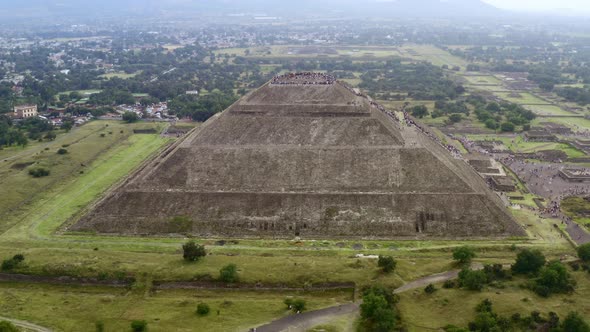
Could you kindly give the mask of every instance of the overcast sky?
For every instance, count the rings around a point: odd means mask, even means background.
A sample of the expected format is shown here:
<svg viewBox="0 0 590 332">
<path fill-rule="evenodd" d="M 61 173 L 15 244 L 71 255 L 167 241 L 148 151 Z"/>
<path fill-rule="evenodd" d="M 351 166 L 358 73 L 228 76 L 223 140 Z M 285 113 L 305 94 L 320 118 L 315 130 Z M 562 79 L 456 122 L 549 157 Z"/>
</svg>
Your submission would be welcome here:
<svg viewBox="0 0 590 332">
<path fill-rule="evenodd" d="M 590 0 L 484 0 L 484 1 L 501 8 L 523 10 L 531 11 L 532 10 L 537 11 L 541 10 L 562 9 L 571 9 L 585 11 L 590 11 Z"/>
</svg>

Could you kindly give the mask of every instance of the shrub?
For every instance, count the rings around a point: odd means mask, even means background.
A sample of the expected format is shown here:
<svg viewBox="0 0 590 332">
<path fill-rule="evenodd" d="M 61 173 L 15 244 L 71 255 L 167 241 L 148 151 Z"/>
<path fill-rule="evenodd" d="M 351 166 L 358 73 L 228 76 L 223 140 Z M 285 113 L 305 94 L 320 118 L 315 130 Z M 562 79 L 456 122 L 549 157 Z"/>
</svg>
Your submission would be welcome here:
<svg viewBox="0 0 590 332">
<path fill-rule="evenodd" d="M 98 322 L 95 322 L 95 328 L 96 332 L 104 332 L 105 328 L 104 327 L 104 322 L 100 321 L 96 321 Z"/>
<path fill-rule="evenodd" d="M 367 331 L 389 331 L 393 330 L 396 324 L 396 314 L 395 314 L 392 301 L 388 301 L 387 297 L 383 293 L 384 288 L 377 287 L 373 287 L 363 294 L 363 302 L 360 306 L 362 323 Z"/>
<path fill-rule="evenodd" d="M 430 284 L 424 289 L 425 293 L 430 294 L 434 293 L 437 290 L 434 285 Z"/>
<path fill-rule="evenodd" d="M 470 290 L 478 291 L 482 290 L 484 286 L 488 281 L 486 273 L 483 271 L 474 271 L 467 269 L 463 269 L 459 274 L 459 279 L 460 285 Z"/>
<path fill-rule="evenodd" d="M 184 260 L 193 262 L 198 260 L 202 257 L 206 256 L 206 253 L 205 248 L 203 245 L 199 245 L 195 243 L 195 242 L 191 240 L 182 246 L 183 250 L 183 256 Z"/>
<path fill-rule="evenodd" d="M 200 316 L 204 316 L 208 314 L 209 314 L 210 310 L 210 306 L 204 303 L 201 303 L 197 305 L 197 308 L 196 313 Z"/>
<path fill-rule="evenodd" d="M 474 250 L 471 248 L 466 246 L 462 246 L 457 248 L 453 250 L 453 259 L 460 263 L 461 264 L 469 264 L 474 257 L 476 256 Z"/>
<path fill-rule="evenodd" d="M 18 332 L 21 330 L 18 328 L 10 322 L 6 321 L 0 321 L 0 332 Z"/>
<path fill-rule="evenodd" d="M 306 301 L 302 299 L 294 299 L 292 303 L 292 307 L 293 311 L 300 312 L 304 310 L 306 306 Z"/>
<path fill-rule="evenodd" d="M 133 320 L 131 324 L 131 328 L 133 332 L 142 332 L 147 331 L 147 322 L 144 320 Z"/>
<path fill-rule="evenodd" d="M 578 255 L 581 260 L 585 262 L 590 262 L 590 243 L 586 243 L 586 244 L 579 246 L 577 250 Z"/>
<path fill-rule="evenodd" d="M 586 322 L 582 316 L 575 312 L 572 312 L 567 315 L 562 324 L 562 330 L 565 332 L 590 332 L 590 325 Z"/>
<path fill-rule="evenodd" d="M 539 274 L 539 276 L 534 282 L 534 291 L 541 296 L 546 297 L 553 293 L 563 293 L 572 292 L 575 285 L 575 281 L 568 272 L 566 268 L 562 263 L 556 261 L 543 268 Z"/>
<path fill-rule="evenodd" d="M 62 155 L 64 155 L 68 153 L 68 150 L 64 148 L 61 148 L 57 150 L 57 154 Z"/>
<path fill-rule="evenodd" d="M 524 249 L 518 253 L 516 261 L 514 265 L 512 265 L 512 271 L 517 274 L 534 274 L 538 273 L 541 268 L 545 265 L 546 261 L 545 256 L 538 250 L 534 250 Z"/>
<path fill-rule="evenodd" d="M 7 259 L 2 262 L 1 269 L 3 271 L 9 271 L 14 269 L 17 265 L 17 263 L 12 259 Z"/>
<path fill-rule="evenodd" d="M 134 112 L 125 112 L 122 116 L 123 121 L 130 123 L 136 122 L 139 120 L 139 116 Z"/>
<path fill-rule="evenodd" d="M 34 177 L 37 178 L 48 176 L 50 173 L 50 171 L 48 169 L 40 167 L 36 168 L 34 168 L 29 170 L 29 174 Z"/>
<path fill-rule="evenodd" d="M 18 263 L 20 263 L 25 260 L 24 255 L 21 254 L 17 254 L 13 256 L 13 260 L 17 262 Z"/>
<path fill-rule="evenodd" d="M 453 280 L 448 280 L 444 282 L 443 287 L 443 288 L 448 289 L 454 288 L 456 285 L 455 281 Z"/>
<path fill-rule="evenodd" d="M 239 278 L 237 270 L 237 266 L 234 264 L 228 264 L 221 269 L 219 279 L 224 282 L 229 283 L 238 282 Z"/>
<path fill-rule="evenodd" d="M 378 259 L 378 266 L 382 268 L 383 272 L 388 273 L 390 273 L 394 271 L 396 267 L 397 263 L 392 256 L 382 256 L 380 255 Z"/>
</svg>

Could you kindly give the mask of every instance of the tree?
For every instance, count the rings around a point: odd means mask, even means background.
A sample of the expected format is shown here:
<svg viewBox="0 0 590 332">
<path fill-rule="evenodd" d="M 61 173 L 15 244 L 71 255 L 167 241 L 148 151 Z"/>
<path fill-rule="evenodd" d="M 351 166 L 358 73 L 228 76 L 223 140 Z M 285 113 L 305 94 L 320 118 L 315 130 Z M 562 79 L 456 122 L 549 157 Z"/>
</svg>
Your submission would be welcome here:
<svg viewBox="0 0 590 332">
<path fill-rule="evenodd" d="M 482 290 L 484 286 L 488 281 L 487 276 L 485 272 L 480 270 L 479 271 L 475 271 L 467 269 L 463 269 L 459 274 L 459 281 L 461 286 L 465 287 L 470 290 L 478 291 Z"/>
<path fill-rule="evenodd" d="M 38 167 L 29 170 L 29 174 L 34 177 L 37 178 L 48 176 L 50 173 L 51 172 L 47 169 L 42 167 Z"/>
<path fill-rule="evenodd" d="M 392 256 L 382 256 L 380 255 L 378 259 L 378 266 L 382 268 L 383 272 L 388 273 L 390 273 L 394 271 L 396 267 L 397 263 Z"/>
<path fill-rule="evenodd" d="M 572 292 L 575 285 L 575 281 L 571 277 L 566 268 L 561 262 L 555 261 L 540 270 L 539 276 L 535 281 L 534 291 L 539 295 L 546 297 L 553 293 L 563 293 Z"/>
<path fill-rule="evenodd" d="M 49 131 L 49 133 L 48 131 L 44 138 L 51 141 L 55 139 L 57 136 L 53 131 Z"/>
<path fill-rule="evenodd" d="M 472 259 L 476 257 L 476 255 L 473 249 L 467 246 L 463 246 L 457 248 L 453 250 L 453 259 L 455 260 L 461 264 L 468 264 L 470 263 Z"/>
<path fill-rule="evenodd" d="M 237 270 L 237 266 L 234 264 L 229 264 L 225 266 L 220 270 L 220 275 L 219 279 L 224 282 L 229 283 L 238 282 L 239 278 Z"/>
<path fill-rule="evenodd" d="M 195 242 L 191 240 L 182 246 L 183 250 L 183 256 L 184 260 L 192 262 L 199 260 L 202 257 L 206 256 L 206 253 L 205 248 L 203 245 L 199 245 L 195 243 Z"/>
<path fill-rule="evenodd" d="M 126 112 L 122 115 L 122 119 L 126 122 L 129 123 L 133 123 L 138 121 L 139 120 L 139 116 L 134 112 Z"/>
<path fill-rule="evenodd" d="M 71 121 L 64 121 L 61 126 L 61 129 L 66 130 L 64 131 L 69 132 L 73 127 L 73 122 Z"/>
<path fill-rule="evenodd" d="M 367 290 L 363 296 L 363 302 L 360 306 L 361 312 L 361 316 L 363 323 L 368 331 L 387 332 L 391 331 L 394 329 L 396 321 L 396 316 L 393 307 L 393 303 L 389 302 L 379 289 L 372 289 Z"/>
<path fill-rule="evenodd" d="M 450 123 L 457 123 L 461 121 L 462 119 L 462 115 L 457 113 L 454 113 L 449 116 Z"/>
<path fill-rule="evenodd" d="M 523 249 L 522 251 L 517 254 L 516 262 L 512 266 L 512 271 L 517 274 L 534 274 L 538 273 L 541 268 L 545 265 L 546 261 L 545 256 L 538 250 Z"/>
<path fill-rule="evenodd" d="M 0 332 L 18 332 L 21 330 L 14 325 L 10 322 L 6 321 L 0 321 Z"/>
<path fill-rule="evenodd" d="M 565 332 L 590 332 L 590 325 L 583 319 L 581 315 L 576 312 L 570 312 L 563 321 L 562 326 L 562 330 Z"/>
<path fill-rule="evenodd" d="M 414 106 L 411 111 L 411 114 L 415 117 L 422 118 L 428 114 L 428 110 L 426 106 L 424 105 L 417 105 L 419 106 Z"/>
<path fill-rule="evenodd" d="M 200 303 L 197 306 L 197 308 L 196 313 L 200 316 L 204 316 L 210 313 L 210 306 L 204 303 Z"/>
<path fill-rule="evenodd" d="M 64 155 L 68 153 L 68 150 L 64 148 L 61 148 L 57 150 L 57 154 L 62 155 Z"/>
<path fill-rule="evenodd" d="M 147 331 L 147 322 L 144 320 L 133 320 L 131 324 L 131 328 L 133 332 L 142 332 Z"/>
<path fill-rule="evenodd" d="M 96 332 L 103 332 L 105 331 L 105 327 L 103 326 L 105 326 L 104 322 L 100 321 L 96 321 L 98 322 L 95 322 L 95 328 Z"/>
<path fill-rule="evenodd" d="M 509 122 L 503 122 L 500 126 L 501 131 L 506 132 L 513 132 L 515 129 L 515 125 L 513 123 Z"/>
<path fill-rule="evenodd" d="M 590 262 L 590 243 L 586 243 L 586 244 L 579 246 L 577 250 L 578 255 L 581 260 L 585 262 Z"/>
</svg>

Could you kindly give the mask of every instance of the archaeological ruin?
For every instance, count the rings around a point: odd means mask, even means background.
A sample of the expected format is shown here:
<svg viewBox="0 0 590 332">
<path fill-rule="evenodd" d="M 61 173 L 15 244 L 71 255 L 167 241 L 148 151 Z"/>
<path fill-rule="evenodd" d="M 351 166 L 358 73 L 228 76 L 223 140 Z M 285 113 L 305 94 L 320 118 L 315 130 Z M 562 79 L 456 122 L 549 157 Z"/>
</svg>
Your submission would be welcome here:
<svg viewBox="0 0 590 332">
<path fill-rule="evenodd" d="M 359 92 L 325 75 L 305 73 L 280 76 L 242 98 L 225 111 L 212 118 L 146 164 L 89 209 L 88 213 L 69 227 L 69 231 L 84 231 L 108 234 L 146 235 L 157 234 L 189 234 L 202 237 L 323 238 L 475 238 L 521 236 L 526 234 L 514 221 L 498 196 L 489 189 L 483 179 L 462 159 L 451 153 L 444 145 L 413 121 L 401 120 Z"/>
</svg>

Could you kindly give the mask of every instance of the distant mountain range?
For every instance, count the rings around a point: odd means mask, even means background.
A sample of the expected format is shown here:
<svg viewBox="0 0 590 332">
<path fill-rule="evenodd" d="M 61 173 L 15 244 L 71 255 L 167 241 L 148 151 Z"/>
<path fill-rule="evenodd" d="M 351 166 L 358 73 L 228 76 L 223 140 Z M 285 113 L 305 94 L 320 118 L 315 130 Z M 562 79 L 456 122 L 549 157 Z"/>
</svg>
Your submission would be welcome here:
<svg viewBox="0 0 590 332">
<path fill-rule="evenodd" d="M 42 15 L 53 16 L 68 16 L 72 15 L 78 17 L 103 15 L 114 16 L 134 14 L 138 15 L 156 15 L 162 12 L 168 13 L 177 11 L 187 14 L 219 14 L 224 15 L 242 13 L 278 16 L 303 16 L 312 15 L 321 16 L 325 15 L 347 17 L 371 16 L 380 17 L 464 17 L 495 16 L 501 14 L 501 10 L 478 0 L 297 0 L 118 0 L 85 1 L 81 0 L 22 0 L 18 1 L 0 1 L 0 15 L 21 17 Z"/>
</svg>

